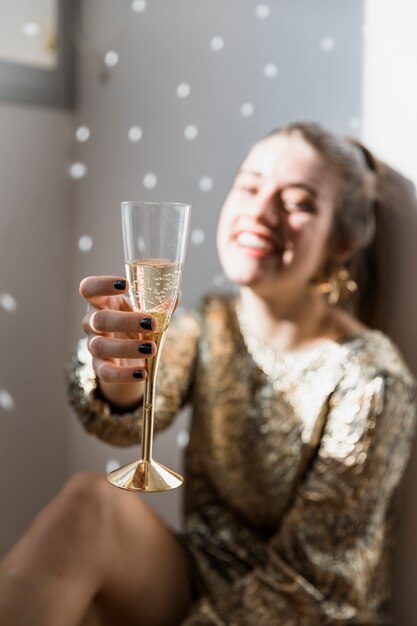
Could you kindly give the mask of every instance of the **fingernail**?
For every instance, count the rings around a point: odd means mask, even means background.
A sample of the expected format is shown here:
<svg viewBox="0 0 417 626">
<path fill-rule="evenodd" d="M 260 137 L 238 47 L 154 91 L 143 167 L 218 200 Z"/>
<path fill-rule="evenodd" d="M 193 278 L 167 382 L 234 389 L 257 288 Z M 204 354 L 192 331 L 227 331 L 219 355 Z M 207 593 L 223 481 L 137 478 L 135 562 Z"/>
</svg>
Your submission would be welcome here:
<svg viewBox="0 0 417 626">
<path fill-rule="evenodd" d="M 140 321 L 140 326 L 145 330 L 152 330 L 152 318 L 145 318 Z"/>
<path fill-rule="evenodd" d="M 139 344 L 138 350 L 141 354 L 148 355 L 150 355 L 152 352 L 152 344 L 150 343 L 145 343 L 140 345 Z"/>
<path fill-rule="evenodd" d="M 136 379 L 143 379 L 144 377 L 143 372 L 141 370 L 137 370 L 132 373 L 132 376 Z"/>
<path fill-rule="evenodd" d="M 124 290 L 126 287 L 126 281 L 124 280 L 116 280 L 113 284 L 114 288 L 118 290 Z"/>
</svg>

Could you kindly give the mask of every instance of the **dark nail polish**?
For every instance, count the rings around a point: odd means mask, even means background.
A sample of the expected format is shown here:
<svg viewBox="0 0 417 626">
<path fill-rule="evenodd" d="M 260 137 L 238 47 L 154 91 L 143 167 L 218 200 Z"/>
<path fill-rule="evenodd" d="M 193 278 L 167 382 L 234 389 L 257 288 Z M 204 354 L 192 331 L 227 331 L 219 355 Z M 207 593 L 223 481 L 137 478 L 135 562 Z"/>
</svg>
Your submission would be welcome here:
<svg viewBox="0 0 417 626">
<path fill-rule="evenodd" d="M 124 280 L 116 280 L 113 284 L 114 288 L 118 290 L 124 290 L 126 287 L 126 281 Z"/>
<path fill-rule="evenodd" d="M 140 370 L 138 370 L 133 372 L 132 376 L 137 379 L 143 379 L 144 377 L 143 372 Z"/>
<path fill-rule="evenodd" d="M 152 344 L 150 343 L 144 343 L 139 346 L 138 349 L 139 352 L 144 355 L 150 355 L 152 352 Z"/>
<path fill-rule="evenodd" d="M 152 318 L 145 318 L 141 320 L 140 325 L 144 330 L 152 331 Z"/>
</svg>

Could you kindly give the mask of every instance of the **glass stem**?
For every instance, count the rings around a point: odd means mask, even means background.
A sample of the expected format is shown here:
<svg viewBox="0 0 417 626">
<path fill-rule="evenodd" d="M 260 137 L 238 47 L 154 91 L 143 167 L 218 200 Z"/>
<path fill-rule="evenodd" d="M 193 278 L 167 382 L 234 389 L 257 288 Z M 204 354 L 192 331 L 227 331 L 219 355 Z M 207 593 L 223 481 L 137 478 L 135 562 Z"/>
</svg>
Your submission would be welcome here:
<svg viewBox="0 0 417 626">
<path fill-rule="evenodd" d="M 153 381 L 147 379 L 145 383 L 143 406 L 142 431 L 142 460 L 146 461 L 150 461 L 152 457 L 153 434 L 154 418 L 154 408 L 155 386 Z"/>
<path fill-rule="evenodd" d="M 142 460 L 146 462 L 152 459 L 153 436 L 154 422 L 154 408 L 156 385 L 156 377 L 163 346 L 167 331 L 167 327 L 162 333 L 156 333 L 152 337 L 157 347 L 157 352 L 155 356 L 147 359 L 147 377 L 145 380 L 145 385 L 143 401 L 142 434 Z"/>
</svg>

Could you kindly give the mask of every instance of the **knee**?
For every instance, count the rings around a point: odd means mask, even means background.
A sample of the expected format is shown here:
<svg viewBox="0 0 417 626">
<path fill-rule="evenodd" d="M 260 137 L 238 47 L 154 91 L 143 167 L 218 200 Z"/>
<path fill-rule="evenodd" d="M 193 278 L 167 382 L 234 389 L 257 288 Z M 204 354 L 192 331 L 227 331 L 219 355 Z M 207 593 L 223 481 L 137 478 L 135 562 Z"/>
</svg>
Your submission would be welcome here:
<svg viewBox="0 0 417 626">
<path fill-rule="evenodd" d="M 94 472 L 79 472 L 70 477 L 65 484 L 61 493 L 65 494 L 67 497 L 82 502 L 85 500 L 97 499 L 101 500 L 106 497 L 108 493 L 113 489 L 104 475 Z"/>
<path fill-rule="evenodd" d="M 50 523 L 67 529 L 73 535 L 86 534 L 92 537 L 97 537 L 107 524 L 111 515 L 113 489 L 104 476 L 94 473 L 77 473 L 69 479 L 46 512 L 46 518 Z"/>
<path fill-rule="evenodd" d="M 106 520 L 110 517 L 107 511 L 110 507 L 106 479 L 98 474 L 89 473 L 74 475 L 64 486 L 58 494 L 37 516 L 13 552 L 14 563 L 18 565 L 21 570 L 44 561 L 48 563 L 52 571 L 57 563 L 67 565 L 75 560 L 79 560 L 87 567 L 96 567 L 100 557 L 99 548 L 104 545 L 109 526 Z M 111 493 L 111 485 L 107 484 Z"/>
<path fill-rule="evenodd" d="M 106 544 L 110 536 L 120 536 L 133 525 L 136 531 L 137 525 L 149 523 L 150 509 L 143 501 L 134 494 L 125 492 L 112 486 L 103 475 L 97 473 L 83 472 L 72 476 L 64 486 L 51 506 L 47 508 L 44 520 L 48 523 L 50 528 L 57 529 L 64 533 L 74 541 L 84 544 L 88 542 L 92 547 Z"/>
<path fill-rule="evenodd" d="M 100 474 L 91 472 L 82 472 L 74 475 L 67 481 L 60 493 L 60 498 L 65 508 L 76 511 L 80 514 L 96 515 L 100 516 L 103 515 L 108 507 L 113 495 L 113 489 L 104 476 Z"/>
</svg>

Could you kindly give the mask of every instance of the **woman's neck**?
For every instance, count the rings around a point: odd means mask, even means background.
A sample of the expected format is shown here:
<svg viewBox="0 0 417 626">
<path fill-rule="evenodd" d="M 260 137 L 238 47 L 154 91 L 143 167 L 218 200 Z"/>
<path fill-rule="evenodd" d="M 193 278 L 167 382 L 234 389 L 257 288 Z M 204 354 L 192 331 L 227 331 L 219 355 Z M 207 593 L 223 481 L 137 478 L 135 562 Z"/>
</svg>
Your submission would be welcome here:
<svg viewBox="0 0 417 626">
<path fill-rule="evenodd" d="M 302 348 L 314 343 L 318 340 L 333 338 L 332 310 L 322 297 L 311 288 L 307 288 L 297 293 L 287 293 L 280 298 L 268 298 L 262 297 L 248 287 L 242 287 L 240 294 L 241 311 L 244 316 L 246 328 L 261 341 L 278 350 L 294 350 Z"/>
</svg>

